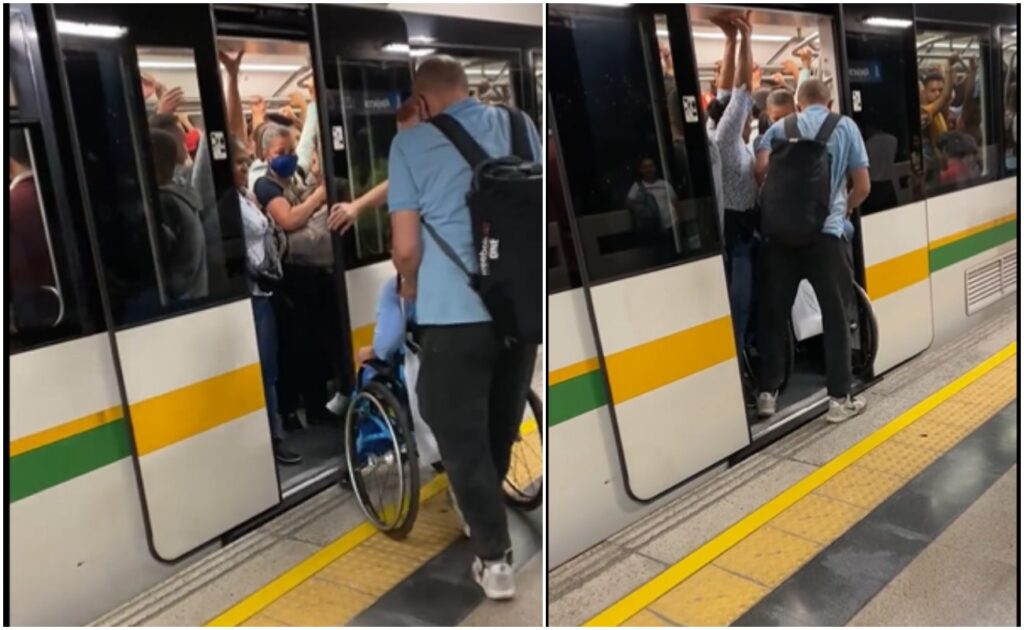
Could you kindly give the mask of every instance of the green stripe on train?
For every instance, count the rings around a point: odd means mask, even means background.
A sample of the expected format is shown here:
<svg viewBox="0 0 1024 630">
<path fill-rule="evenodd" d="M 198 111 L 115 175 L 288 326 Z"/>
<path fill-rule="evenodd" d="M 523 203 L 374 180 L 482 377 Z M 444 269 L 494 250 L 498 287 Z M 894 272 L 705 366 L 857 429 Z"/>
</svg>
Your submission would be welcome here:
<svg viewBox="0 0 1024 630">
<path fill-rule="evenodd" d="M 548 423 L 549 427 L 587 412 L 606 404 L 606 395 L 600 372 L 596 370 L 578 376 L 548 388 Z"/>
<path fill-rule="evenodd" d="M 131 455 L 128 427 L 123 418 L 10 458 L 9 463 L 9 504 L 85 474 Z"/>
<path fill-rule="evenodd" d="M 1005 223 L 929 251 L 930 272 L 934 272 L 954 264 L 1014 239 L 1017 234 L 1017 219 Z"/>
</svg>

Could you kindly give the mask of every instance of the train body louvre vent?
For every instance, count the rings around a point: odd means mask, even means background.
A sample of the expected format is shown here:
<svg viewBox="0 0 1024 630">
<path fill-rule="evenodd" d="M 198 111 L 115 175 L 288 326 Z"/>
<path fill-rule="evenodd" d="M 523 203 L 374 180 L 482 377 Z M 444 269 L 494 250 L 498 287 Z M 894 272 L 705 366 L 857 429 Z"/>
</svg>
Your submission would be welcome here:
<svg viewBox="0 0 1024 630">
<path fill-rule="evenodd" d="M 997 301 L 1004 296 L 1015 291 L 1017 287 L 1016 275 L 1017 271 L 1017 253 L 1013 251 L 965 272 L 965 283 L 966 313 L 970 315 Z"/>
</svg>

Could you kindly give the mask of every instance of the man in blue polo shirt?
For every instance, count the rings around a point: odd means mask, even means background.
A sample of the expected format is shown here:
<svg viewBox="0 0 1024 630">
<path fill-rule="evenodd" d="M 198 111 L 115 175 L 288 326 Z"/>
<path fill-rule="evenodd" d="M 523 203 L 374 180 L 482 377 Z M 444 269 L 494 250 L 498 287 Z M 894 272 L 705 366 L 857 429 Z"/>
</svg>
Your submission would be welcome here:
<svg viewBox="0 0 1024 630">
<path fill-rule="evenodd" d="M 868 197 L 871 188 L 865 144 L 856 123 L 844 115 L 829 138 L 826 148 L 831 159 L 831 209 L 817 242 L 802 248 L 790 247 L 768 241 L 762 248 L 759 300 L 760 305 L 758 341 L 762 358 L 762 370 L 757 414 L 767 418 L 775 413 L 777 392 L 784 378 L 785 330 L 800 281 L 806 277 L 813 286 L 821 309 L 825 346 L 828 394 L 831 398 L 826 420 L 837 424 L 861 413 L 866 403 L 863 396 L 851 396 L 852 380 L 851 354 L 845 306 L 854 281 L 846 255 L 846 225 L 848 215 Z M 803 138 L 814 138 L 830 112 L 831 94 L 827 85 L 819 79 L 808 79 L 799 86 L 797 96 L 799 132 Z M 757 150 L 755 171 L 760 184 L 767 174 L 773 141 L 785 139 L 784 118 L 772 125 L 760 140 Z"/>
<path fill-rule="evenodd" d="M 506 599 L 514 596 L 514 575 L 511 564 L 511 546 L 501 485 L 508 469 L 512 445 L 521 422 L 537 352 L 537 345 L 505 346 L 497 336 L 483 302 L 470 286 L 467 277 L 422 229 L 421 222 L 429 223 L 474 273 L 478 268 L 467 198 L 473 176 L 469 165 L 440 131 L 429 123 L 399 132 L 390 148 L 388 204 L 391 216 L 393 260 L 402 278 L 402 297 L 416 300 L 421 364 L 417 389 L 421 414 L 435 434 L 448 475 L 455 508 L 459 508 L 476 555 L 472 574 L 489 598 Z M 469 96 L 467 77 L 461 64 L 449 56 L 424 58 L 417 70 L 413 89 L 424 121 L 443 113 L 455 118 L 492 158 L 511 154 L 509 111 L 484 105 Z M 532 122 L 527 125 L 534 158 L 540 159 L 540 139 Z"/>
</svg>

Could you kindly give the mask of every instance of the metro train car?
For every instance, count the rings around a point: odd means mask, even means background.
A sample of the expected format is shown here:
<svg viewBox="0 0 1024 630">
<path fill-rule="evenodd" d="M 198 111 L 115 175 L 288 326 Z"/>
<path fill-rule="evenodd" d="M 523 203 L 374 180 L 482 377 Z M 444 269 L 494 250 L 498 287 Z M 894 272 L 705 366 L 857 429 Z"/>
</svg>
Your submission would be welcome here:
<svg viewBox="0 0 1024 630">
<path fill-rule="evenodd" d="M 766 84 L 795 88 L 789 69 L 804 62 L 796 53 L 806 47 L 807 71 L 832 87 L 832 109 L 854 118 L 869 153 L 872 194 L 852 215 L 851 263 L 863 299 L 851 317 L 857 390 L 868 388 L 892 368 L 984 322 L 996 302 L 1017 297 L 1019 73 L 1017 10 L 1012 6 L 876 4 L 836 5 L 558 5 L 548 5 L 548 223 L 549 359 L 548 364 L 549 570 L 554 569 L 760 448 L 823 413 L 827 404 L 821 331 L 794 315 L 787 380 L 775 416 L 762 421 L 753 408 L 746 351 L 737 350 L 727 289 L 716 199 L 703 110 L 725 37 L 710 20 L 725 11 L 751 10 L 753 56 Z M 639 162 L 653 162 L 675 208 L 670 257 L 638 236 L 626 199 L 639 177 Z M 924 85 L 943 91 L 945 135 L 935 138 L 922 130 L 922 106 L 933 102 Z"/>
<path fill-rule="evenodd" d="M 409 94 L 415 59 L 438 51 L 462 60 L 477 97 L 514 104 L 540 122 L 543 63 L 542 24 L 515 5 L 376 5 L 157 5 L 9 4 L 8 146 L 12 164 L 9 179 L 8 478 L 9 621 L 14 625 L 82 625 L 92 620 L 344 477 L 341 428 L 313 422 L 324 407 L 307 397 L 297 421 L 303 430 L 287 438 L 304 460 L 297 466 L 279 466 L 272 451 L 229 147 L 228 74 L 217 54 L 245 52 L 236 76 L 246 122 L 255 115 L 297 118 L 304 111 L 321 132 L 314 156 L 328 182 L 328 204 L 355 198 L 387 177 L 387 157 L 398 106 Z M 299 362 L 320 365 L 336 392 L 351 392 L 354 350 L 371 340 L 379 285 L 394 272 L 389 260 L 387 211 L 371 208 L 346 234 L 330 236 L 333 260 L 321 270 L 328 283 L 316 306 L 336 315 L 319 335 L 338 343 L 314 349 Z M 181 287 L 182 265 L 166 256 L 165 242 L 176 235 L 168 217 L 155 135 L 146 130 L 170 99 L 196 171 L 204 160 L 209 166 L 210 223 L 202 225 L 208 246 L 203 286 Z"/>
</svg>

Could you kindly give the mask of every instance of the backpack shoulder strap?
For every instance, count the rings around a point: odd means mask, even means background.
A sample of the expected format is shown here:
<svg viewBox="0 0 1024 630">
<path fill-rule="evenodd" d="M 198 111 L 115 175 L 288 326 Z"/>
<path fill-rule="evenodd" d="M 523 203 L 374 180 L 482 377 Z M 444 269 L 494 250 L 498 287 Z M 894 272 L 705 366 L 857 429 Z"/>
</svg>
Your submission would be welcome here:
<svg viewBox="0 0 1024 630">
<path fill-rule="evenodd" d="M 802 137 L 800 133 L 798 125 L 797 114 L 794 113 L 787 116 L 784 120 L 784 129 L 787 139 L 791 141 L 800 140 Z"/>
<path fill-rule="evenodd" d="M 822 124 L 815 138 L 816 141 L 822 143 L 827 143 L 833 132 L 843 117 L 835 112 L 830 112 Z"/>
<path fill-rule="evenodd" d="M 446 256 L 469 278 L 471 285 L 473 282 L 474 275 L 457 254 L 446 240 L 442 238 L 432 225 L 421 218 L 421 223 L 424 228 Z"/>
<path fill-rule="evenodd" d="M 508 113 L 510 124 L 510 134 L 512 150 L 512 154 L 520 158 L 525 161 L 534 162 L 535 160 L 529 141 L 526 124 L 524 118 L 525 114 L 505 104 L 498 105 Z"/>
<path fill-rule="evenodd" d="M 430 119 L 430 123 L 434 125 L 456 148 L 474 171 L 478 165 L 489 159 L 488 155 L 472 137 L 461 124 L 448 114 L 441 114 Z"/>
</svg>

